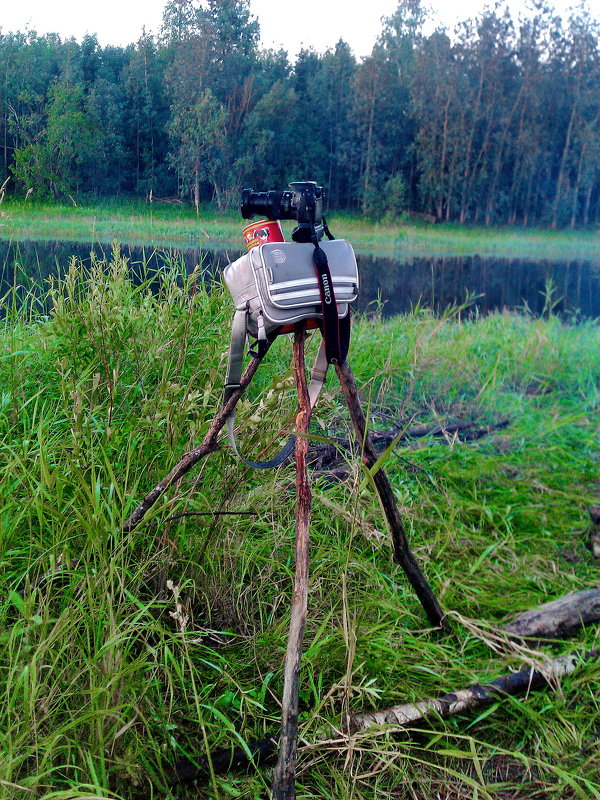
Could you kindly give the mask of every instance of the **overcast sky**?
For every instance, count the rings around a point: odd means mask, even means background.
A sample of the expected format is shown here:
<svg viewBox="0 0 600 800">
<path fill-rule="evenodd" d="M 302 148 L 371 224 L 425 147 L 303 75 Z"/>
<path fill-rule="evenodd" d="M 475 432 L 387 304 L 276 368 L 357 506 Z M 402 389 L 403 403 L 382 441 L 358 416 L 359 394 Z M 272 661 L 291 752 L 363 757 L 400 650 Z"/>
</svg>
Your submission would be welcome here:
<svg viewBox="0 0 600 800">
<path fill-rule="evenodd" d="M 259 18 L 263 47 L 285 48 L 292 60 L 302 46 L 311 46 L 319 52 L 333 46 L 341 37 L 348 43 L 357 56 L 368 55 L 381 28 L 381 18 L 392 14 L 396 7 L 396 0 L 368 0 L 361 2 L 349 0 L 303 0 L 292 4 L 287 0 L 250 0 L 253 14 Z M 39 33 L 58 32 L 64 39 L 73 36 L 79 41 L 87 33 L 96 33 L 101 44 L 125 45 L 136 41 L 144 27 L 150 33 L 157 33 L 160 27 L 165 0 L 103 0 L 99 2 L 81 2 L 77 5 L 69 0 L 0 0 L 0 31 L 4 33 L 28 28 Z M 429 0 L 428 4 L 441 24 L 452 27 L 454 22 L 473 16 L 487 4 L 484 0 Z M 600 18 L 600 0 L 589 0 L 588 5 L 594 15 Z M 562 13 L 571 4 L 568 0 L 555 0 L 554 5 Z M 510 0 L 514 10 L 522 7 L 527 0 Z"/>
</svg>

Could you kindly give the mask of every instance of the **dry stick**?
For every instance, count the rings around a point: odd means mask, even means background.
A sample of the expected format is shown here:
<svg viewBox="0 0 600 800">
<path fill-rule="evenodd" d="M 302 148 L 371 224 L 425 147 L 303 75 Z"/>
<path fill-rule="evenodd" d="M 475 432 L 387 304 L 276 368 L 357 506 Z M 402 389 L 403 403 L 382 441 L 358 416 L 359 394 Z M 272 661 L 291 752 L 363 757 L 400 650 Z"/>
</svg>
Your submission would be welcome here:
<svg viewBox="0 0 600 800">
<path fill-rule="evenodd" d="M 600 659 L 600 647 L 586 652 L 575 652 L 552 659 L 543 672 L 529 667 L 514 673 L 506 674 L 487 683 L 478 684 L 433 698 L 424 699 L 372 712 L 352 715 L 349 721 L 348 730 L 342 732 L 332 726 L 326 726 L 317 740 L 309 746 L 313 750 L 328 747 L 336 743 L 343 746 L 347 743 L 346 736 L 368 730 L 372 727 L 388 725 L 398 728 L 409 727 L 483 707 L 502 700 L 508 696 L 516 696 L 551 685 L 556 686 L 559 679 L 573 672 L 579 665 Z M 256 766 L 265 761 L 273 754 L 277 746 L 277 736 L 269 735 L 265 739 L 250 745 L 251 760 L 246 751 L 239 748 L 213 751 L 209 756 L 214 771 L 224 772 L 230 769 L 244 769 L 252 764 Z M 182 759 L 176 767 L 171 783 L 187 783 L 209 773 L 208 758 L 199 767 L 187 759 Z"/>
<path fill-rule="evenodd" d="M 217 438 L 226 421 L 253 377 L 263 356 L 252 359 L 240 381 L 240 388 L 236 389 L 213 420 L 207 433 L 201 444 L 187 453 L 165 478 L 163 478 L 143 500 L 131 515 L 124 523 L 123 528 L 128 533 L 140 523 L 148 511 L 171 485 L 182 477 L 205 456 L 219 449 Z"/>
<path fill-rule="evenodd" d="M 446 717 L 496 702 L 506 696 L 522 694 L 549 684 L 556 684 L 558 679 L 573 672 L 582 661 L 594 660 L 600 658 L 600 647 L 584 653 L 574 653 L 552 659 L 547 671 L 535 670 L 531 667 L 500 677 L 485 684 L 475 684 L 467 688 L 435 698 L 404 704 L 373 712 L 353 715 L 349 720 L 350 733 L 366 730 L 374 725 L 392 725 L 402 727 L 433 717 Z"/>
<path fill-rule="evenodd" d="M 295 555 L 296 563 L 294 592 L 284 671 L 284 686 L 282 704 L 282 720 L 279 759 L 273 775 L 272 800 L 293 800 L 295 796 L 295 779 L 298 737 L 298 693 L 300 662 L 305 624 L 307 615 L 308 590 L 309 530 L 311 507 L 311 494 L 307 472 L 308 434 L 311 411 L 304 364 L 305 324 L 301 323 L 296 326 L 294 342 L 294 366 L 299 407 L 296 419 L 296 490 L 297 494 Z"/>
<path fill-rule="evenodd" d="M 564 638 L 572 634 L 582 627 L 600 620 L 600 587 L 567 594 L 533 609 L 521 612 L 512 620 L 503 626 L 503 630 L 507 632 L 511 637 L 516 637 L 540 640 Z"/>
<path fill-rule="evenodd" d="M 379 468 L 373 477 L 374 484 L 379 495 L 391 533 L 395 560 L 400 564 L 424 609 L 431 624 L 437 627 L 448 628 L 443 612 L 433 592 L 421 570 L 410 548 L 391 485 L 383 469 Z M 349 365 L 346 361 L 342 366 L 335 366 L 341 384 L 359 445 L 363 453 L 363 460 L 367 467 L 372 469 L 378 458 L 366 429 L 366 421 L 355 380 Z"/>
</svg>

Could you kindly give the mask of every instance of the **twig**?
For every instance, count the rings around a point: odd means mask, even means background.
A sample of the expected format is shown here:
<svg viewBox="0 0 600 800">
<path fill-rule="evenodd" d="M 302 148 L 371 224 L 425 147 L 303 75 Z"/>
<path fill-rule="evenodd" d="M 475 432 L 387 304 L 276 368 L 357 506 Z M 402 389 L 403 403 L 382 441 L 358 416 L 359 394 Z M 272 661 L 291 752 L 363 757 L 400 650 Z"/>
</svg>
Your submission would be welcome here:
<svg viewBox="0 0 600 800">
<path fill-rule="evenodd" d="M 261 361 L 262 356 L 253 358 L 242 377 L 239 388 L 234 391 L 220 411 L 213 420 L 203 442 L 197 447 L 187 453 L 165 478 L 160 481 L 144 498 L 135 510 L 124 523 L 123 528 L 126 532 L 130 531 L 140 523 L 148 511 L 157 501 L 168 488 L 182 477 L 206 455 L 219 449 L 217 438 L 226 421 L 253 377 Z"/>
<path fill-rule="evenodd" d="M 409 546 L 402 519 L 397 506 L 392 487 L 383 469 L 379 468 L 372 478 L 381 502 L 392 537 L 394 557 L 405 573 L 432 625 L 438 627 L 447 628 L 444 618 L 444 614 L 433 592 L 421 570 Z M 363 461 L 368 468 L 372 468 L 378 459 L 366 429 L 366 421 L 355 381 L 351 370 L 347 362 L 336 369 L 344 394 L 358 442 L 363 454 Z"/>
<path fill-rule="evenodd" d="M 560 678 L 573 672 L 582 661 L 594 660 L 600 658 L 600 647 L 584 653 L 573 653 L 551 660 L 547 671 L 539 671 L 530 667 L 498 678 L 486 684 L 475 684 L 467 688 L 435 698 L 396 706 L 379 711 L 355 715 L 350 718 L 349 725 L 351 733 L 365 730 L 376 725 L 391 725 L 404 727 L 431 717 L 446 717 L 496 702 L 504 696 L 513 696 L 543 687 L 547 684 L 555 683 Z"/>
<path fill-rule="evenodd" d="M 166 518 L 165 522 L 167 522 L 190 516 L 209 516 L 213 517 L 218 516 L 257 516 L 259 512 L 247 511 L 222 511 L 200 512 L 193 512 L 184 512 L 173 515 Z"/>
<path fill-rule="evenodd" d="M 282 704 L 282 721 L 279 758 L 273 775 L 272 800 L 295 800 L 295 776 L 298 741 L 298 692 L 301 655 L 304 631 L 307 614 L 308 592 L 309 530 L 311 507 L 311 495 L 307 469 L 308 435 L 311 411 L 304 364 L 305 322 L 296 326 L 294 342 L 294 367 L 299 407 L 296 422 L 297 439 L 295 448 L 297 505 L 296 514 L 296 563 L 294 592 L 284 671 L 284 686 Z"/>
</svg>

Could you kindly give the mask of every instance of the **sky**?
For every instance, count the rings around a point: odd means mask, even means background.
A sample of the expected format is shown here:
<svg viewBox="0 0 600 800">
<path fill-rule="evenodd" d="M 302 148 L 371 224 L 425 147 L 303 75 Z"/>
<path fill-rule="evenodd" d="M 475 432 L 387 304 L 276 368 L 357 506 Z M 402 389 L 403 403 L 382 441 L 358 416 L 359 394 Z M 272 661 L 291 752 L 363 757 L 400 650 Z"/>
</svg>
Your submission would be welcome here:
<svg viewBox="0 0 600 800">
<path fill-rule="evenodd" d="M 322 52 L 343 38 L 358 57 L 369 55 L 382 26 L 381 19 L 392 14 L 397 6 L 396 0 L 304 0 L 292 4 L 287 0 L 250 0 L 251 11 L 260 21 L 262 46 L 266 48 L 285 49 L 292 60 L 303 46 Z M 113 44 L 122 46 L 137 41 L 144 27 L 148 33 L 159 33 L 165 0 L 106 0 L 91 2 L 84 0 L 77 5 L 71 0 L 0 0 L 0 32 L 34 30 L 39 34 L 55 32 L 66 38 L 73 36 L 79 41 L 87 33 L 96 33 L 101 45 Z M 483 0 L 428 0 L 436 18 L 443 26 L 451 28 L 456 22 L 476 15 L 487 3 Z M 600 19 L 600 0 L 588 0 L 589 9 Z M 554 7 L 563 14 L 570 4 L 569 0 L 554 0 Z M 521 8 L 527 0 L 510 0 L 513 10 Z"/>
</svg>

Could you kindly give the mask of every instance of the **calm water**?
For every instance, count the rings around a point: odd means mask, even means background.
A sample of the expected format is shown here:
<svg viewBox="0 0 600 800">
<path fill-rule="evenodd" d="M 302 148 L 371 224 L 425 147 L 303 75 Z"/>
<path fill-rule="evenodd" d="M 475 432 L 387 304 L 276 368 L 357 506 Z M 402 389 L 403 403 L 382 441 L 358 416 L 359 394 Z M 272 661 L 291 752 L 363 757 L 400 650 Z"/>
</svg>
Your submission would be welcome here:
<svg viewBox="0 0 600 800">
<path fill-rule="evenodd" d="M 388 259 L 358 256 L 361 280 L 360 309 L 364 310 L 379 300 L 383 305 L 383 314 L 389 316 L 407 311 L 417 303 L 440 311 L 451 305 L 463 302 L 467 296 L 478 295 L 473 305 L 481 312 L 502 309 L 528 309 L 536 315 L 542 312 L 546 299 L 546 287 L 551 283 L 557 312 L 569 316 L 600 318 L 600 266 L 583 261 L 536 261 L 521 259 L 466 257 L 420 257 L 405 263 Z M 58 241 L 48 242 L 25 241 L 14 244 L 0 241 L 0 290 L 2 294 L 14 283 L 26 286 L 40 284 L 51 275 L 65 271 L 73 255 L 89 265 L 91 250 L 100 258 L 110 258 L 111 246 Z M 203 264 L 215 272 L 227 261 L 223 254 L 189 249 L 169 252 L 184 262 L 187 270 L 193 269 L 203 257 Z M 134 269 L 144 263 L 151 269 L 161 270 L 165 253 L 137 247 L 122 246 L 122 253 L 128 257 Z M 229 254 L 233 259 L 241 252 Z"/>
</svg>

